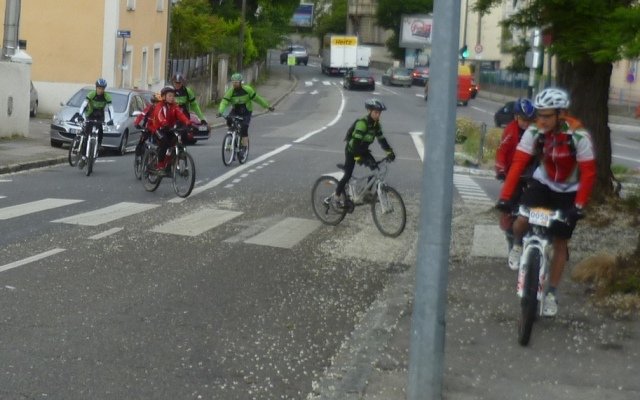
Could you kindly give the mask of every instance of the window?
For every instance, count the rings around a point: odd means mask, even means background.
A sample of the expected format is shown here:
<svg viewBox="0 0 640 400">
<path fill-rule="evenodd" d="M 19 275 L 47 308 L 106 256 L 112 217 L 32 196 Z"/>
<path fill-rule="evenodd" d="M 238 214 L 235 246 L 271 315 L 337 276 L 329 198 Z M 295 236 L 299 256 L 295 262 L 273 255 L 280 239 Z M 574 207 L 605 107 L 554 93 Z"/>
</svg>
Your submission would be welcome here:
<svg viewBox="0 0 640 400">
<path fill-rule="evenodd" d="M 148 80 L 148 53 L 146 48 L 144 48 L 142 52 L 142 59 L 140 75 L 140 88 L 144 89 L 148 88 L 149 83 Z"/>
<path fill-rule="evenodd" d="M 128 11 L 134 11 L 136 7 L 136 0 L 127 0 L 126 5 L 127 12 Z"/>
<path fill-rule="evenodd" d="M 160 12 L 164 11 L 164 4 L 165 0 L 157 0 L 156 9 L 159 13 Z"/>
<path fill-rule="evenodd" d="M 160 82 L 161 70 L 162 61 L 161 60 L 161 52 L 160 45 L 156 45 L 154 48 L 153 53 L 153 81 L 154 83 L 158 83 Z"/>
<path fill-rule="evenodd" d="M 132 87 L 132 51 L 128 47 L 125 53 L 125 58 L 123 67 L 122 71 L 123 77 L 123 87 L 128 88 Z"/>
</svg>

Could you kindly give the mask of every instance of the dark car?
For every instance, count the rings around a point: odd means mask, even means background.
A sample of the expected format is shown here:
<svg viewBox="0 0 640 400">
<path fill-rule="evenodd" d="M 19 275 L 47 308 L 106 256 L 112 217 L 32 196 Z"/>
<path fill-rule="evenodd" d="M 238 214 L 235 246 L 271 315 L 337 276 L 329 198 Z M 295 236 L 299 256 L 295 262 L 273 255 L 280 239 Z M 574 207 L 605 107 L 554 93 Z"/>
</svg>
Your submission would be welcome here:
<svg viewBox="0 0 640 400">
<path fill-rule="evenodd" d="M 416 67 L 411 70 L 410 74 L 412 79 L 412 83 L 414 84 L 421 85 L 425 85 L 429 77 L 429 68 L 427 67 Z"/>
<path fill-rule="evenodd" d="M 373 75 L 367 70 L 361 69 L 350 69 L 345 73 L 343 83 L 343 87 L 348 90 L 360 88 L 371 90 L 375 90 L 375 79 Z"/>
<path fill-rule="evenodd" d="M 496 127 L 500 127 L 509 123 L 514 119 L 514 113 L 513 111 L 515 102 L 509 101 L 503 105 L 500 109 L 498 109 L 494 115 L 494 121 Z"/>
<path fill-rule="evenodd" d="M 307 50 L 304 46 L 296 45 L 291 45 L 286 48 L 281 52 L 280 57 L 280 63 L 286 65 L 289 54 L 295 55 L 295 65 L 304 64 L 306 67 L 309 58 Z"/>
<path fill-rule="evenodd" d="M 399 85 L 409 87 L 412 83 L 412 79 L 409 73 L 406 68 L 402 67 L 389 67 L 382 76 L 381 80 L 383 85 Z"/>
</svg>

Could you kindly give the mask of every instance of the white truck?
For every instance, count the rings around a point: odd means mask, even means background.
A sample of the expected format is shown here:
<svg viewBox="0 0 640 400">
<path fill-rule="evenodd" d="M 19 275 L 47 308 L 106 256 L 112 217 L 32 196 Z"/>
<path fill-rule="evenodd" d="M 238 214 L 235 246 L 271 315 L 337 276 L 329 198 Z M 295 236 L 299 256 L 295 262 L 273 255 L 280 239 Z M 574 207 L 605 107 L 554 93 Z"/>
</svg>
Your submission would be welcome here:
<svg viewBox="0 0 640 400">
<path fill-rule="evenodd" d="M 363 69 L 368 69 L 370 64 L 371 54 L 371 47 L 365 46 L 357 46 L 357 67 Z"/>
<path fill-rule="evenodd" d="M 355 36 L 349 36 L 330 34 L 326 34 L 323 41 L 321 68 L 322 72 L 329 75 L 336 74 L 343 74 L 346 70 L 357 67 L 357 58 L 358 38 Z"/>
</svg>

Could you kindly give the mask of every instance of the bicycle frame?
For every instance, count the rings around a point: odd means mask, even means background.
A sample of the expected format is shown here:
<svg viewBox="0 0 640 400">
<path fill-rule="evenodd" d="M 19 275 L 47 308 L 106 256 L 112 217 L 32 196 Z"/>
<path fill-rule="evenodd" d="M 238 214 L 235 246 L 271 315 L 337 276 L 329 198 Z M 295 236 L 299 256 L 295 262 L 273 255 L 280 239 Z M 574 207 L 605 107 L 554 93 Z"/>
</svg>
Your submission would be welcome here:
<svg viewBox="0 0 640 400">
<path fill-rule="evenodd" d="M 386 198 L 382 190 L 385 184 L 385 180 L 388 170 L 387 163 L 383 160 L 378 163 L 378 168 L 374 170 L 369 174 L 365 176 L 361 176 L 359 177 L 353 174 L 346 187 L 347 194 L 355 205 L 361 205 L 370 203 L 376 193 L 380 199 Z M 325 176 L 330 176 L 340 181 L 344 175 L 344 171 L 337 171 L 337 172 L 322 174 Z M 383 209 L 389 205 L 381 201 L 381 203 Z"/>
</svg>

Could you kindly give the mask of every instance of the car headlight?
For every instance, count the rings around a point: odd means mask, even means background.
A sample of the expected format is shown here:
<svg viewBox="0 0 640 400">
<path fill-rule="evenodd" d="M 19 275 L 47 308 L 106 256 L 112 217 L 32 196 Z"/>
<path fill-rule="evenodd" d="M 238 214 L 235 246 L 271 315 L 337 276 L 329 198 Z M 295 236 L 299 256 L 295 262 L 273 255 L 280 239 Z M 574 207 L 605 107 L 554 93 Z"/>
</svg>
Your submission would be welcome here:
<svg viewBox="0 0 640 400">
<path fill-rule="evenodd" d="M 63 121 L 62 120 L 57 114 L 54 114 L 52 120 L 53 120 L 53 124 L 60 125 L 61 125 Z"/>
</svg>

